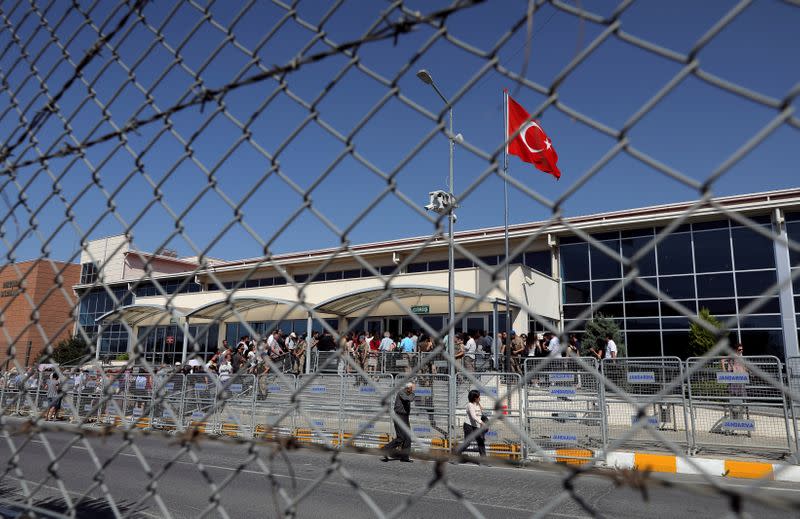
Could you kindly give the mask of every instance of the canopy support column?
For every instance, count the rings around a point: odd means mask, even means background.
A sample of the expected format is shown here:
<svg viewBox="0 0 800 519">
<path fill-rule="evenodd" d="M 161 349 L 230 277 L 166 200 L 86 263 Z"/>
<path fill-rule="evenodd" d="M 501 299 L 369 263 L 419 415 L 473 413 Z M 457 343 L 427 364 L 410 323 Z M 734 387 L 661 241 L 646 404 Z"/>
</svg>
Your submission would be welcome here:
<svg viewBox="0 0 800 519">
<path fill-rule="evenodd" d="M 306 344 L 305 367 L 305 373 L 311 373 L 312 358 L 311 341 L 312 335 L 313 321 L 310 312 L 307 318 L 306 337 Z"/>
<path fill-rule="evenodd" d="M 189 325 L 189 321 L 188 317 L 184 320 L 183 329 L 182 354 L 181 360 L 181 364 L 184 365 L 187 361 L 188 343 Z"/>
<path fill-rule="evenodd" d="M 98 328 L 97 338 L 96 339 L 96 343 L 95 360 L 99 360 L 100 358 L 101 339 L 102 337 L 103 325 L 101 324 Z"/>
</svg>

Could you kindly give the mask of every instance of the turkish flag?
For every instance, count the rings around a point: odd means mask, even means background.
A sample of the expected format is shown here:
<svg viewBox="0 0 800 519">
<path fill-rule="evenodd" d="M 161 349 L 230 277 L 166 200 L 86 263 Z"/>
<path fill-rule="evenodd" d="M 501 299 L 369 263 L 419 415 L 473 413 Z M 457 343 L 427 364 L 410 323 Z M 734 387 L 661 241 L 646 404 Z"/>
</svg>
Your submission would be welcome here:
<svg viewBox="0 0 800 519">
<path fill-rule="evenodd" d="M 519 133 L 507 143 L 507 153 L 518 156 L 522 161 L 533 164 L 537 169 L 550 174 L 559 179 L 562 174 L 557 166 L 558 156 L 550 140 L 538 122 L 530 119 L 528 112 L 507 94 L 507 139 L 520 129 Z"/>
</svg>

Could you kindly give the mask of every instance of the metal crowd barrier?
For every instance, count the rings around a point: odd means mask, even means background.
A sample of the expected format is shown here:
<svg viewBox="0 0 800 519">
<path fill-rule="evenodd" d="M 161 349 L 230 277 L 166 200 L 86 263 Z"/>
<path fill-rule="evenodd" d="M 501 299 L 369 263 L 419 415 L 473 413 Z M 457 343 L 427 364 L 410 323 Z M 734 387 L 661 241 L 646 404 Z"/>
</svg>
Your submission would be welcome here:
<svg viewBox="0 0 800 519">
<path fill-rule="evenodd" d="M 394 378 L 388 374 L 372 374 L 367 378 L 357 375 L 345 375 L 341 377 L 341 386 L 342 404 L 340 414 L 340 439 L 344 444 L 367 448 L 377 448 L 388 442 L 391 429 L 391 419 L 388 414 L 382 410 L 381 396 L 390 393 L 394 383 Z"/>
<path fill-rule="evenodd" d="M 302 375 L 298 377 L 297 396 L 299 403 L 299 411 L 295 429 L 298 441 L 302 443 L 316 443 L 331 446 L 338 445 L 340 438 L 340 423 L 342 404 L 342 378 L 338 374 L 323 374 L 315 375 Z"/>
<path fill-rule="evenodd" d="M 408 373 L 416 366 L 419 361 L 419 353 L 413 352 L 404 352 L 395 351 L 391 352 L 379 352 L 379 364 L 381 372 L 393 374 Z"/>
<path fill-rule="evenodd" d="M 440 351 L 435 353 L 429 352 L 419 352 L 420 369 L 418 370 L 420 373 L 439 374 L 449 374 L 449 363 L 447 355 L 443 352 Z"/>
<path fill-rule="evenodd" d="M 551 455 L 555 451 L 559 459 L 580 461 L 594 458 L 594 452 L 607 444 L 606 431 L 607 414 L 604 410 L 604 387 L 596 359 L 585 358 L 580 360 L 558 357 L 554 358 L 526 358 L 523 363 L 526 383 L 525 420 L 529 438 L 535 445 L 536 452 L 531 452 L 533 456 Z"/>
<path fill-rule="evenodd" d="M 217 429 L 217 408 L 216 410 L 218 384 L 216 382 L 217 378 L 208 374 L 191 374 L 186 376 L 183 411 L 180 417 L 182 428 L 195 427 L 201 432 L 214 433 Z"/>
<path fill-rule="evenodd" d="M 341 362 L 338 358 L 338 354 L 337 351 L 321 351 L 314 349 L 316 350 L 312 350 L 312 357 L 311 368 L 312 372 L 331 373 L 337 373 Z"/>
<path fill-rule="evenodd" d="M 6 388 L 12 395 L 10 399 L 15 406 L 15 413 L 25 416 L 30 416 L 33 414 L 41 414 L 45 412 L 47 404 L 46 391 L 46 378 L 44 373 L 33 373 L 28 375 L 23 374 L 12 388 Z"/>
<path fill-rule="evenodd" d="M 410 421 L 415 450 L 448 451 L 462 443 L 467 393 L 474 388 L 481 390 L 484 413 L 494 418 L 485 437 L 489 454 L 513 459 L 554 456 L 563 460 L 583 461 L 602 454 L 607 448 L 660 447 L 667 443 L 685 446 L 690 453 L 700 449 L 784 453 L 800 461 L 800 399 L 788 399 L 786 391 L 800 396 L 800 357 L 786 359 L 786 372 L 776 357 L 743 357 L 691 358 L 684 362 L 675 357 L 605 359 L 599 364 L 591 358 L 524 358 L 522 377 L 515 373 L 458 371 L 453 398 L 443 354 L 385 355 L 400 373 L 369 373 L 367 377 L 352 373 L 324 373 L 313 377 L 273 372 L 258 376 L 241 374 L 233 376 L 132 373 L 98 375 L 94 372 L 80 372 L 61 384 L 64 394 L 62 415 L 74 422 L 108 424 L 122 427 L 182 430 L 193 426 L 206 433 L 245 437 L 292 437 L 300 442 L 373 448 L 382 446 L 396 433 L 389 413 L 383 410 L 382 397 L 406 381 L 407 368 L 416 368 L 417 391 Z M 26 416 L 47 411 L 47 373 L 5 374 L 0 385 L 1 412 Z"/>
<path fill-rule="evenodd" d="M 711 357 L 691 358 L 686 361 L 688 371 L 695 370 L 690 376 L 687 384 L 692 422 L 693 450 L 732 447 L 757 451 L 774 451 L 791 452 L 793 445 L 791 429 L 789 421 L 787 400 L 783 391 L 783 375 L 779 358 L 767 356 L 753 357 Z"/>
<path fill-rule="evenodd" d="M 620 446 L 663 444 L 665 439 L 688 450 L 690 446 L 690 427 L 683 382 L 683 364 L 678 357 L 651 357 L 647 358 L 628 358 L 604 359 L 601 364 L 606 386 L 605 405 L 608 441 L 614 441 Z"/>
<path fill-rule="evenodd" d="M 522 377 L 515 373 L 484 372 L 472 374 L 478 383 L 477 389 L 481 392 L 481 404 L 485 415 L 492 419 L 485 436 L 487 454 L 510 459 L 520 459 L 523 455 L 525 445 L 521 438 L 519 431 L 524 431 L 523 404 L 524 399 Z M 466 422 L 466 408 L 468 392 L 476 385 L 466 376 L 458 376 L 456 385 L 455 426 L 456 439 L 460 442 L 464 440 L 462 424 Z"/>
<path fill-rule="evenodd" d="M 795 458 L 796 462 L 800 463 L 800 357 L 789 357 L 786 361 L 787 386 L 791 392 L 791 394 L 797 398 L 791 398 L 790 415 L 795 444 Z"/>
<path fill-rule="evenodd" d="M 253 437 L 255 433 L 255 396 L 257 389 L 257 380 L 255 375 L 243 374 L 237 374 L 226 380 L 217 379 L 217 390 L 215 406 L 219 433 L 229 436 Z"/>
<path fill-rule="evenodd" d="M 418 375 L 413 379 L 416 383 L 415 401 L 411 411 L 410 421 L 413 437 L 417 439 L 417 445 L 423 445 L 425 450 L 436 451 L 446 451 L 455 445 L 451 432 L 454 424 L 449 408 L 450 403 L 450 379 L 448 374 L 423 373 Z"/>
<path fill-rule="evenodd" d="M 297 381 L 294 375 L 267 374 L 258 376 L 254 390 L 253 427 L 253 434 L 257 437 L 272 439 L 292 436 L 295 430 L 294 411 L 292 400 L 292 396 L 297 386 Z"/>
<path fill-rule="evenodd" d="M 447 373 L 449 369 L 447 357 L 441 352 L 437 353 L 389 351 L 379 351 L 362 359 L 359 355 L 351 355 L 353 362 L 357 364 L 366 372 L 372 372 L 388 374 L 401 374 L 410 372 L 419 365 L 423 366 L 417 372 L 432 373 Z M 343 374 L 352 373 L 356 371 L 341 359 L 337 351 L 322 351 L 312 350 L 311 370 L 315 372 Z M 493 356 L 488 353 L 474 353 L 474 359 L 470 358 L 457 359 L 457 363 L 460 368 L 473 372 L 490 372 L 494 370 Z"/>
<path fill-rule="evenodd" d="M 174 430 L 182 428 L 182 423 L 178 418 L 183 416 L 183 411 L 184 397 L 186 389 L 186 380 L 185 376 L 177 374 L 164 374 L 155 376 L 154 393 L 154 399 L 152 417 L 152 424 L 154 428 L 169 430 Z"/>
<path fill-rule="evenodd" d="M 123 423 L 131 427 L 142 428 L 149 428 L 152 418 L 152 408 L 151 404 L 153 392 L 153 383 L 152 376 L 144 371 L 137 373 L 131 374 L 125 378 L 125 393 L 123 413 Z"/>
</svg>

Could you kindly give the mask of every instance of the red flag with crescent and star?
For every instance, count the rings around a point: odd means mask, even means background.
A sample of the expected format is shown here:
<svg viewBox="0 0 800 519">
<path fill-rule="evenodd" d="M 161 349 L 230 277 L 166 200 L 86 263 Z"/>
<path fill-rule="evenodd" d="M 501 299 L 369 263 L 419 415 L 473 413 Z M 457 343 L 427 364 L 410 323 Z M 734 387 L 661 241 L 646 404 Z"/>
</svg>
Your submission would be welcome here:
<svg viewBox="0 0 800 519">
<path fill-rule="evenodd" d="M 530 120 L 528 112 L 508 95 L 506 90 L 507 106 L 507 122 L 506 127 L 507 153 L 519 157 L 522 161 L 530 163 L 543 172 L 553 175 L 556 179 L 560 179 L 561 173 L 557 166 L 558 156 L 552 145 L 552 143 L 537 120 Z M 508 142 L 509 137 L 514 135 L 519 129 L 519 133 Z"/>
</svg>

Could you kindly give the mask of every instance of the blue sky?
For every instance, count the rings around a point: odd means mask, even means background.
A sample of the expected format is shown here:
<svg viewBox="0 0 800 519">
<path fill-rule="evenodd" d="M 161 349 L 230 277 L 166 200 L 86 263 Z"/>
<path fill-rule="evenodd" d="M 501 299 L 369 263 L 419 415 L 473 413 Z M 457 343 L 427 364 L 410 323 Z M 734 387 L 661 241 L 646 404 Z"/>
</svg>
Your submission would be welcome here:
<svg viewBox="0 0 800 519">
<path fill-rule="evenodd" d="M 263 241 L 276 253 L 339 245 L 341 237 L 307 209 L 292 219 L 310 186 L 312 206 L 354 244 L 429 234 L 435 226 L 391 192 L 359 222 L 353 222 L 386 188 L 387 182 L 349 154 L 337 161 L 345 146 L 328 129 L 348 137 L 390 89 L 355 67 L 338 77 L 349 61 L 340 54 L 300 68 L 284 77 L 285 89 L 273 78 L 228 92 L 223 99 L 228 116 L 249 124 L 254 146 L 214 101 L 173 114 L 170 128 L 160 121 L 129 135 L 124 148 L 117 139 L 89 148 L 84 157 L 50 159 L 47 169 L 31 166 L 19 169 L 14 182 L 2 181 L 2 192 L 13 206 L 24 189 L 28 208 L 19 206 L 4 221 L 3 256 L 19 260 L 41 256 L 44 243 L 51 257 L 65 260 L 78 252 L 80 240 L 120 233 L 130 226 L 138 248 L 153 251 L 175 230 L 175 215 L 180 215 L 185 234 L 167 243 L 184 257 L 206 248 L 211 256 L 232 259 L 260 255 Z M 291 18 L 277 28 L 286 10 L 263 1 L 241 14 L 240 1 L 217 1 L 208 6 L 208 21 L 194 3 L 148 2 L 142 20 L 132 20 L 110 41 L 118 60 L 107 47 L 85 67 L 83 77 L 117 126 L 154 114 L 140 88 L 148 91 L 161 111 L 181 100 L 199 75 L 205 87 L 214 89 L 258 72 L 248 55 L 269 32 L 275 32 L 256 53 L 264 67 L 286 64 L 303 49 L 309 55 L 330 49 L 305 27 Z M 721 90 L 690 75 L 627 133 L 634 147 L 700 182 L 777 115 L 777 111 Z M 10 87 L 0 93 L 0 139 L 13 142 L 22 111 L 28 121 L 45 102 L 39 77 L 53 96 L 74 70 L 51 40 L 50 30 L 76 64 L 98 36 L 82 15 L 108 30 L 125 13 L 125 4 L 81 2 L 81 12 L 57 1 L 47 12 L 30 13 L 27 6 L 2 8 L 28 53 L 23 57 L 9 30 L 0 33 L 0 71 Z M 696 56 L 703 71 L 780 100 L 800 81 L 800 9 L 781 2 L 762 1 L 749 6 Z M 558 88 L 559 101 L 608 126 L 618 128 L 681 69 L 681 65 L 612 37 L 600 45 Z M 428 191 L 447 187 L 448 140 L 440 133 L 407 159 L 437 123 L 391 96 L 351 138 L 358 156 L 387 175 L 396 172 L 396 189 L 419 206 L 426 204 Z M 434 29 L 421 27 L 396 39 L 362 44 L 357 53 L 363 66 L 397 84 L 402 96 L 438 115 L 444 106 L 433 90 L 415 77 L 417 69 L 428 68 L 445 96 L 454 96 L 487 62 L 440 38 L 428 47 Z M 698 192 L 621 153 L 563 204 L 566 216 L 693 199 Z M 560 182 L 511 156 L 510 174 L 550 200 L 561 196 L 614 145 L 615 141 L 550 106 L 539 119 L 559 152 Z M 683 54 L 736 3 L 717 1 L 636 2 L 620 16 L 622 31 Z M 784 124 L 711 187 L 717 196 L 798 186 L 799 130 Z M 606 28 L 545 4 L 536 13 L 527 78 L 545 86 Z M 502 143 L 502 89 L 507 86 L 520 104 L 533 111 L 545 97 L 489 70 L 455 104 L 455 127 L 470 145 L 490 153 Z M 114 131 L 79 79 L 65 92 L 56 114 L 35 134 L 41 150 L 61 148 L 65 141 L 64 120 L 79 141 Z M 486 51 L 525 13 L 527 1 L 492 1 L 464 10 L 448 19 L 448 33 L 467 44 Z M 492 175 L 460 202 L 458 230 L 503 224 L 502 180 Z M 337 44 L 357 40 L 390 4 L 375 0 L 350 0 L 326 18 L 326 35 Z M 488 168 L 487 161 L 463 148 L 455 149 L 456 193 L 462 192 Z M 550 210 L 512 187 L 510 197 L 511 223 L 548 219 Z M 499 51 L 500 64 L 518 74 L 524 69 L 526 32 L 524 26 Z M 303 0 L 296 6 L 299 19 L 318 25 L 331 3 Z M 583 1 L 581 5 L 605 17 L 615 11 L 615 2 Z M 447 6 L 447 2 L 411 1 L 406 5 L 426 14 Z M 241 211 L 246 227 L 234 222 L 234 205 L 250 194 Z M 35 151 L 21 147 L 11 161 L 34 158 Z M 75 214 L 75 225 L 61 226 L 69 209 Z M 229 44 L 219 27 L 229 27 L 236 19 Z M 16 242 L 33 220 L 37 231 Z M 278 175 L 264 154 L 277 155 Z M 112 192 L 116 215 L 105 214 Z M 307 119 L 313 102 L 320 122 Z M 154 183 L 164 195 L 154 202 Z"/>
</svg>

